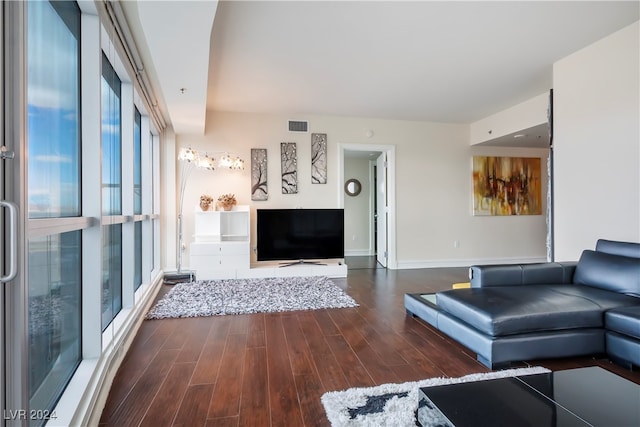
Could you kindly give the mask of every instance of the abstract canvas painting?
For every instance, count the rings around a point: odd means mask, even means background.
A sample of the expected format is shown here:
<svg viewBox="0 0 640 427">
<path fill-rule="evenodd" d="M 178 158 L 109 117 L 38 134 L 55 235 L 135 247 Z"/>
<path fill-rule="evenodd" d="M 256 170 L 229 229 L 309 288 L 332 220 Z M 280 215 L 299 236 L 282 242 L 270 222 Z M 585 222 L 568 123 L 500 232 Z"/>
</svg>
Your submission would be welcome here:
<svg viewBox="0 0 640 427">
<path fill-rule="evenodd" d="M 298 193 L 297 178 L 297 160 L 296 143 L 292 142 L 281 142 L 281 185 L 283 194 L 294 194 Z"/>
<path fill-rule="evenodd" d="M 267 149 L 251 149 L 251 200 L 256 201 L 264 201 L 268 199 L 267 170 Z"/>
<path fill-rule="evenodd" d="M 327 135 L 319 133 L 312 133 L 311 138 L 311 180 L 312 184 L 327 184 Z"/>
<path fill-rule="evenodd" d="M 499 157 L 473 156 L 473 215 L 505 216 L 510 215 L 542 215 L 541 191 L 542 181 L 541 158 Z"/>
</svg>

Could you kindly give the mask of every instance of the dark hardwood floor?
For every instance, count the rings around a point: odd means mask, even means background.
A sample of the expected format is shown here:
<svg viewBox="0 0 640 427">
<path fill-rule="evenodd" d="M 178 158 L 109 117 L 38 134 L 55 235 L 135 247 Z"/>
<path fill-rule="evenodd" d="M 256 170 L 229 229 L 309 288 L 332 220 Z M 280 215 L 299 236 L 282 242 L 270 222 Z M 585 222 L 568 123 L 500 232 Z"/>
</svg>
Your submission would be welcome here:
<svg viewBox="0 0 640 427">
<path fill-rule="evenodd" d="M 349 278 L 333 280 L 360 304 L 359 308 L 144 321 L 115 379 L 101 418 L 100 426 L 329 426 L 320 399 L 323 392 L 393 382 L 401 382 L 441 376 L 455 377 L 489 370 L 475 360 L 475 355 L 419 320 L 405 315 L 403 297 L 405 293 L 431 292 L 450 288 L 451 283 L 467 281 L 467 268 L 442 268 L 419 270 L 395 270 L 358 268 L 349 271 Z M 604 359 L 586 357 L 527 362 L 556 370 L 587 366 L 600 366 L 640 384 L 640 372 L 627 370 Z"/>
</svg>

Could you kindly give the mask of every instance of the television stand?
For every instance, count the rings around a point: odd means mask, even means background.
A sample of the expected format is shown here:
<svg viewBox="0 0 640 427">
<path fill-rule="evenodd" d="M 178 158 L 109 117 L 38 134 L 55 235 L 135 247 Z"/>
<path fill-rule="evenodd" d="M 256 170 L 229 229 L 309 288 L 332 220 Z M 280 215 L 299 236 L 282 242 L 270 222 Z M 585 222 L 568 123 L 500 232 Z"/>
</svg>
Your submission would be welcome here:
<svg viewBox="0 0 640 427">
<path fill-rule="evenodd" d="M 297 261 L 283 263 L 279 265 L 279 268 L 286 267 L 290 267 L 290 266 L 307 264 L 316 265 L 327 265 L 326 263 L 322 263 L 317 261 L 306 261 L 302 259 L 301 259 Z"/>
</svg>

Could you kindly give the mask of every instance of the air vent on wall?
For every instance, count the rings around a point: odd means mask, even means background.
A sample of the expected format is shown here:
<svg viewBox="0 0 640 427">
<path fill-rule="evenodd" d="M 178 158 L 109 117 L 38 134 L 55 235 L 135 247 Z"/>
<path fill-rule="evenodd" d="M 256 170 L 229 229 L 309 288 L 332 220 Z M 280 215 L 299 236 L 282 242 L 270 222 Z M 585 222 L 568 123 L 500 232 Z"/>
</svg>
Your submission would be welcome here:
<svg viewBox="0 0 640 427">
<path fill-rule="evenodd" d="M 308 132 L 308 121 L 303 121 L 289 120 L 288 123 L 288 128 L 289 132 Z"/>
</svg>

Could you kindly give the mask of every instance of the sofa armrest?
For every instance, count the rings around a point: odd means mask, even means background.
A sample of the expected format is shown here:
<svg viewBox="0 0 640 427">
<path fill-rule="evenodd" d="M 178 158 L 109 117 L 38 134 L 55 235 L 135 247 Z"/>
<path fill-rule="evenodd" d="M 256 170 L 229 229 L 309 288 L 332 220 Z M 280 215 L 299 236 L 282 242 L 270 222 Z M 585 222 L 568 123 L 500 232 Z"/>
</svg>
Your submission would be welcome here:
<svg viewBox="0 0 640 427">
<path fill-rule="evenodd" d="M 475 265 L 470 267 L 470 280 L 472 288 L 476 288 L 496 286 L 530 285 L 541 284 L 568 284 L 572 283 L 573 276 L 577 262 L 554 262 L 552 263 L 518 264 L 482 265 Z"/>
</svg>

